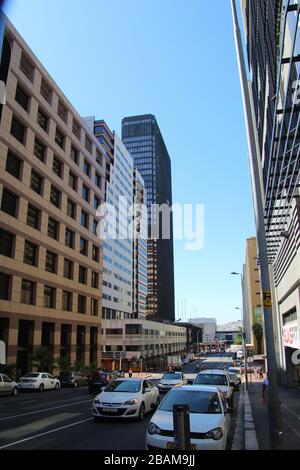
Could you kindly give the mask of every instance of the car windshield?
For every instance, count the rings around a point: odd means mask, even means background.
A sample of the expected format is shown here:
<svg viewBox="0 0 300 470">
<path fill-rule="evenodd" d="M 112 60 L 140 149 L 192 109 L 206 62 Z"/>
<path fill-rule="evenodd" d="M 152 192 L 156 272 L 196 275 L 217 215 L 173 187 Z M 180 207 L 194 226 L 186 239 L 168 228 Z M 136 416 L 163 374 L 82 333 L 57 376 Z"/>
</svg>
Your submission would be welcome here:
<svg viewBox="0 0 300 470">
<path fill-rule="evenodd" d="M 179 373 L 167 373 L 163 375 L 162 379 L 165 380 L 181 380 L 181 374 Z"/>
<path fill-rule="evenodd" d="M 129 380 L 125 381 L 126 380 L 122 381 L 114 381 L 112 382 L 108 385 L 107 386 L 104 391 L 107 392 L 113 392 L 132 393 L 136 393 L 140 391 L 141 383 L 141 381 L 133 380 L 134 381 Z"/>
<path fill-rule="evenodd" d="M 164 411 L 173 412 L 173 405 L 188 404 L 190 413 L 217 414 L 222 413 L 220 401 L 217 393 L 213 392 L 208 392 L 196 390 L 197 391 L 187 390 L 171 390 L 166 396 L 159 407 L 159 411 Z"/>
<path fill-rule="evenodd" d="M 221 374 L 200 374 L 196 377 L 195 384 L 215 385 L 227 385 L 227 380 L 225 375 Z"/>
<path fill-rule="evenodd" d="M 23 377 L 30 378 L 35 378 L 39 377 L 40 374 L 36 373 L 29 373 L 27 374 Z"/>
</svg>

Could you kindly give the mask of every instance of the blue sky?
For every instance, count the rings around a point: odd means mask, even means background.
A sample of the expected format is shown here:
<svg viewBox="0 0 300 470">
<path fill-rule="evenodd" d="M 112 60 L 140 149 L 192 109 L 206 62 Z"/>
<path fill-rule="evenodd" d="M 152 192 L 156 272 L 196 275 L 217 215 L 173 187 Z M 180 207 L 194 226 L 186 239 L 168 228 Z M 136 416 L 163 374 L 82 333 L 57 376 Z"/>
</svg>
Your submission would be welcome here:
<svg viewBox="0 0 300 470">
<path fill-rule="evenodd" d="M 105 119 L 110 126 L 120 134 L 122 117 L 137 114 L 154 113 L 158 121 L 172 160 L 173 202 L 205 204 L 205 237 L 203 250 L 196 252 L 184 251 L 184 242 L 175 241 L 175 289 L 177 318 L 196 316 L 215 316 L 219 324 L 240 318 L 234 307 L 242 305 L 239 277 L 228 274 L 232 271 L 240 271 L 244 260 L 246 238 L 255 235 L 245 132 L 232 26 L 230 0 L 188 0 L 184 2 L 178 0 L 63 0 L 12 0 L 6 4 L 6 14 L 63 91 L 82 116 L 91 115 Z M 182 311 L 183 298 L 187 307 Z"/>
</svg>

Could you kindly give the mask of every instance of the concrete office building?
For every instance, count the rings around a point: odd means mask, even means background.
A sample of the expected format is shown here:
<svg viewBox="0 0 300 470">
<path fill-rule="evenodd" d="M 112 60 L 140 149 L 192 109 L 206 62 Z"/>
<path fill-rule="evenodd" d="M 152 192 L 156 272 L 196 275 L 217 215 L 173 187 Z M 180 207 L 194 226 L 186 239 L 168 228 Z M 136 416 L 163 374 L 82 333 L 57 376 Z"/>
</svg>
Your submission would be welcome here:
<svg viewBox="0 0 300 470">
<path fill-rule="evenodd" d="M 208 343 L 206 344 L 215 343 L 217 326 L 216 321 L 214 318 L 193 318 L 188 320 L 188 322 L 202 328 L 202 340 L 203 344 Z"/>
<path fill-rule="evenodd" d="M 175 317 L 174 300 L 174 276 L 173 253 L 173 237 L 172 214 L 171 219 L 170 239 L 162 239 L 161 235 L 156 239 L 151 239 L 151 231 L 155 222 L 152 217 L 151 208 L 152 204 L 165 204 L 170 207 L 172 203 L 171 172 L 171 161 L 155 116 L 147 114 L 138 116 L 125 117 L 122 121 L 122 139 L 134 159 L 134 164 L 144 180 L 147 194 L 148 220 L 148 284 L 147 307 L 147 315 L 156 319 L 174 321 Z"/>
<path fill-rule="evenodd" d="M 228 346 L 234 343 L 237 337 L 241 334 L 241 330 L 243 329 L 243 322 L 240 320 L 235 322 L 231 322 L 217 326 L 216 337 L 218 342 L 222 342 L 224 345 Z"/>
<path fill-rule="evenodd" d="M 263 331 L 263 317 L 259 271 L 257 260 L 257 247 L 256 238 L 253 237 L 246 240 L 246 249 L 245 270 L 243 284 L 243 296 L 245 300 L 244 311 L 244 320 L 247 326 L 249 325 L 249 337 L 246 336 L 246 343 L 252 345 L 256 354 L 264 354 L 264 335 L 262 336 L 261 341 L 258 342 L 253 329 L 253 325 L 255 330 L 258 329 L 257 324 L 261 325 Z"/>
<path fill-rule="evenodd" d="M 260 153 L 265 222 L 272 289 L 273 311 L 278 364 L 281 372 L 281 380 L 285 385 L 300 386 L 300 365 L 292 359 L 293 353 L 300 348 L 300 223 L 300 199 L 299 186 L 300 170 L 299 147 L 299 84 L 298 80 L 300 68 L 299 16 L 300 0 L 290 1 L 275 0 L 271 2 L 242 0 L 242 8 L 247 46 L 248 60 L 251 78 L 251 87 L 253 106 L 253 115 L 257 131 L 257 143 Z"/>
<path fill-rule="evenodd" d="M 2 109 L 0 129 L 0 338 L 7 346 L 7 363 L 16 363 L 23 373 L 31 369 L 31 359 L 37 347 L 46 346 L 55 357 L 70 356 L 72 362 L 81 361 L 86 365 L 98 361 L 101 340 L 102 244 L 95 233 L 96 219 L 96 207 L 104 198 L 105 161 L 102 148 L 93 134 L 89 131 L 76 111 L 13 26 L 7 21 L 6 34 L 11 50 L 11 55 L 7 81 L 6 102 Z"/>
</svg>

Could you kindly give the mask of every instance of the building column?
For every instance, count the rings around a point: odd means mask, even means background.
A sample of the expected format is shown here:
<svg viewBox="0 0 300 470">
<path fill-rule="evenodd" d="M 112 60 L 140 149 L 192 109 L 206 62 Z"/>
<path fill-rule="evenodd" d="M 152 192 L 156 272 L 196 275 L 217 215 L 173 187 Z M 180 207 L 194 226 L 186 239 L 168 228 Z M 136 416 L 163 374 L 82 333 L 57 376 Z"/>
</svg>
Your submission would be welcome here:
<svg viewBox="0 0 300 470">
<path fill-rule="evenodd" d="M 77 336 L 77 324 L 75 323 L 74 322 L 71 326 L 71 364 L 73 365 L 76 360 L 76 354 Z"/>
<path fill-rule="evenodd" d="M 61 339 L 61 323 L 57 322 L 55 322 L 54 327 L 54 357 L 56 358 L 60 357 Z"/>
<path fill-rule="evenodd" d="M 85 325 L 84 344 L 84 348 L 83 361 L 85 366 L 88 366 L 90 361 L 89 362 L 90 350 L 90 340 L 91 336 L 90 331 L 90 326 Z"/>
<path fill-rule="evenodd" d="M 38 319 L 37 318 L 34 322 L 34 326 L 33 341 L 33 349 L 37 348 L 41 346 L 42 338 L 42 321 Z"/>
<path fill-rule="evenodd" d="M 8 341 L 7 348 L 7 363 L 10 364 L 16 364 L 17 362 L 18 339 L 19 323 L 19 318 L 14 317 L 9 319 Z"/>
</svg>

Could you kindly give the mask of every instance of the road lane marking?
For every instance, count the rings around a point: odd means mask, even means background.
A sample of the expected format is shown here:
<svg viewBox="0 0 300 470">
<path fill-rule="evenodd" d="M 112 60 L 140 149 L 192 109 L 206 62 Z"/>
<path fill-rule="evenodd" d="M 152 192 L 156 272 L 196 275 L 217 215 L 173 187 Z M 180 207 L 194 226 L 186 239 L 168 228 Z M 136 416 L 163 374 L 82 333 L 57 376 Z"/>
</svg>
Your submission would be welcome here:
<svg viewBox="0 0 300 470">
<path fill-rule="evenodd" d="M 285 420 L 287 419 L 282 418 L 284 423 L 285 423 L 287 427 L 291 429 L 300 440 L 300 433 L 291 425 Z"/>
<path fill-rule="evenodd" d="M 86 418 L 88 419 L 81 420 L 74 423 L 57 428 L 53 430 L 47 431 L 33 436 L 19 440 L 14 442 L 0 447 L 0 450 L 17 445 L 35 439 L 63 430 L 80 424 L 89 421 L 93 420 L 93 418 Z"/>
<path fill-rule="evenodd" d="M 286 403 L 282 403 L 282 404 L 285 408 L 285 409 L 299 420 L 300 420 L 300 416 L 290 409 L 288 405 Z"/>
<path fill-rule="evenodd" d="M 92 402 L 91 398 L 90 400 L 86 400 L 58 406 L 45 409 L 37 410 L 29 412 L 11 416 L 4 417 L 0 418 L 0 421 L 3 421 L 12 419 L 20 417 L 27 416 L 33 414 L 41 413 L 43 412 L 50 411 L 62 408 L 79 404 L 87 403 L 88 402 Z"/>
</svg>

